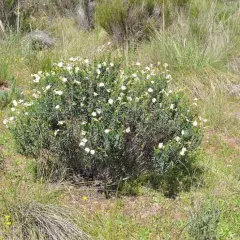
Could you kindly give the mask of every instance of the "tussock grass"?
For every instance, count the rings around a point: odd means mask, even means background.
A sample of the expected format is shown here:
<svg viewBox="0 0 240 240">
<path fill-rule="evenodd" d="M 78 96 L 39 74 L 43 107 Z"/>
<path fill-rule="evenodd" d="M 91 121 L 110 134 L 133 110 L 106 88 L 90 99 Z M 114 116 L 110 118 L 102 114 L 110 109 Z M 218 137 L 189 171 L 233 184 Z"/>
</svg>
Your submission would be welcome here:
<svg viewBox="0 0 240 240">
<path fill-rule="evenodd" d="M 74 218 L 73 214 L 68 208 L 53 206 L 55 205 L 42 204 L 34 202 L 28 203 L 21 203 L 11 206 L 8 210 L 8 215 L 5 215 L 5 219 L 7 220 L 5 228 L 1 228 L 0 233 L 4 239 L 19 240 L 42 240 L 46 239 L 53 240 L 90 240 L 91 238 L 78 227 L 74 222 Z"/>
</svg>

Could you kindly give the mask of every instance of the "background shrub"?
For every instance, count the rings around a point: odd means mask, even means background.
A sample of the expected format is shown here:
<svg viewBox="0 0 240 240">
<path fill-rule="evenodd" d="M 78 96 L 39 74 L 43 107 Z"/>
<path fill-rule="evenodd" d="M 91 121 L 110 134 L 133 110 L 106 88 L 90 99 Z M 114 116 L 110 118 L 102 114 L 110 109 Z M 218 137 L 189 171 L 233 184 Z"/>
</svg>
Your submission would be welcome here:
<svg viewBox="0 0 240 240">
<path fill-rule="evenodd" d="M 155 1 L 144 1 L 140 2 L 136 1 L 129 1 L 115 0 L 110 2 L 105 0 L 99 1 L 96 12 L 97 20 L 100 26 L 104 28 L 109 35 L 113 36 L 114 40 L 120 43 L 124 43 L 124 41 L 133 40 L 137 41 L 145 38 L 149 36 L 149 34 L 155 27 L 159 27 L 161 12 L 160 8 L 155 3 Z"/>
<path fill-rule="evenodd" d="M 171 17 L 174 15 L 171 13 L 170 6 L 171 6 L 173 10 L 174 6 L 181 7 L 190 2 L 188 0 L 170 1 L 154 0 L 149 0 L 139 1 L 133 0 L 129 1 L 117 0 L 111 1 L 103 0 L 99 0 L 97 6 L 96 11 L 96 15 L 97 21 L 102 28 L 111 36 L 113 36 L 114 40 L 120 43 L 124 43 L 126 41 L 132 41 L 136 42 L 143 39 L 148 39 L 155 30 L 161 28 L 163 29 L 171 23 Z"/>
<path fill-rule="evenodd" d="M 54 66 L 51 72 L 40 72 L 34 75 L 34 81 L 37 86 L 30 100 L 13 101 L 18 115 L 5 120 L 5 124 L 9 126 L 16 140 L 20 153 L 35 156 L 39 161 L 41 173 L 46 176 L 50 175 L 60 179 L 62 172 L 68 175 L 77 174 L 81 177 L 100 180 L 111 183 L 117 182 L 124 178 L 135 178 L 142 174 L 154 171 L 158 174 L 165 175 L 171 172 L 181 171 L 182 166 L 189 167 L 190 155 L 200 145 L 203 119 L 197 119 L 193 109 L 196 102 L 188 106 L 183 98 L 182 94 L 168 89 L 168 84 L 171 78 L 166 65 L 157 67 L 152 65 L 148 67 L 142 68 L 139 63 L 122 69 L 118 62 L 89 63 L 88 59 L 71 58 L 69 63 L 59 63 Z"/>
</svg>

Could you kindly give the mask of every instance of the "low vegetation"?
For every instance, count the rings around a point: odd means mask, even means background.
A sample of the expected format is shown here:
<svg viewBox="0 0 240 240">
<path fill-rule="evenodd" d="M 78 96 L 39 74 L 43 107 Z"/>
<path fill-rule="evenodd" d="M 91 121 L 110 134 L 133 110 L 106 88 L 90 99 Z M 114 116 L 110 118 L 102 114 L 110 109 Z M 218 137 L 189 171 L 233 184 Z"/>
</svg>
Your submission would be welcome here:
<svg viewBox="0 0 240 240">
<path fill-rule="evenodd" d="M 0 28 L 0 220 L 0 239 L 57 239 L 117 239 L 198 239 L 240 239 L 239 165 L 240 121 L 239 103 L 240 99 L 239 35 L 239 1 L 213 0 L 194 0 L 98 1 L 49 0 L 45 1 L 0 1 L 0 19 L 5 30 Z M 39 34 L 50 40 L 50 45 L 45 46 L 41 39 L 34 46 L 28 39 Z M 92 28 L 80 28 L 83 15 L 90 24 Z"/>
</svg>

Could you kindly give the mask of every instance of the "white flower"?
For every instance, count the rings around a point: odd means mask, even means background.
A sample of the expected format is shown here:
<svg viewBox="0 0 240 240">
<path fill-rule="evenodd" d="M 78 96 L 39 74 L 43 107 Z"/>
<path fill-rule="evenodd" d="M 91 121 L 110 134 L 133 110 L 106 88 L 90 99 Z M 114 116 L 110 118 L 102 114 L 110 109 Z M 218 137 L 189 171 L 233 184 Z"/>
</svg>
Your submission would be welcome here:
<svg viewBox="0 0 240 240">
<path fill-rule="evenodd" d="M 80 69 L 79 67 L 76 67 L 75 70 L 76 73 L 78 73 Z"/>
<path fill-rule="evenodd" d="M 84 142 L 80 142 L 79 146 L 85 146 L 85 143 Z"/>
<path fill-rule="evenodd" d="M 97 113 L 96 112 L 92 112 L 92 116 L 96 117 L 97 115 Z"/>
<path fill-rule="evenodd" d="M 82 131 L 81 134 L 81 135 L 85 136 L 86 135 L 86 131 Z"/>
<path fill-rule="evenodd" d="M 110 65 L 112 68 L 114 65 L 114 63 L 111 62 Z"/>
<path fill-rule="evenodd" d="M 153 98 L 152 101 L 154 104 L 156 102 L 156 98 Z"/>
<path fill-rule="evenodd" d="M 203 121 L 205 124 L 208 120 L 207 119 L 203 119 Z"/>
<path fill-rule="evenodd" d="M 175 137 L 175 139 L 178 143 L 180 141 L 180 137 L 176 136 L 178 137 Z"/>
<path fill-rule="evenodd" d="M 123 99 L 120 97 L 118 97 L 118 100 L 121 101 Z"/>
<path fill-rule="evenodd" d="M 127 89 L 126 86 L 122 86 L 121 89 L 122 91 L 123 89 L 123 91 Z"/>
<path fill-rule="evenodd" d="M 184 135 L 185 133 L 184 129 L 183 131 L 182 129 L 181 134 Z"/>
<path fill-rule="evenodd" d="M 32 103 L 24 103 L 23 105 L 27 107 L 32 106 L 34 104 Z"/>
<path fill-rule="evenodd" d="M 88 66 L 89 62 L 89 59 L 85 59 L 84 63 L 85 61 L 85 65 L 86 63 Z"/>
<path fill-rule="evenodd" d="M 72 70 L 72 66 L 68 66 L 67 65 L 66 70 L 70 72 Z"/>
<path fill-rule="evenodd" d="M 102 110 L 101 112 L 101 109 L 98 109 L 96 110 L 98 114 L 101 114 Z"/>
<path fill-rule="evenodd" d="M 11 108 L 11 111 L 14 112 L 15 110 L 15 108 Z"/>
<path fill-rule="evenodd" d="M 166 77 L 167 80 L 171 80 L 172 78 L 172 77 L 169 73 Z"/>
<path fill-rule="evenodd" d="M 165 62 L 163 65 L 164 68 L 167 68 L 168 66 L 167 62 L 166 64 Z"/>
<path fill-rule="evenodd" d="M 181 156 L 184 156 L 186 151 L 188 150 L 184 147 L 183 147 L 180 153 Z"/>
<path fill-rule="evenodd" d="M 163 147 L 163 143 L 159 143 L 158 146 L 159 149 L 162 149 Z"/>
<path fill-rule="evenodd" d="M 114 101 L 111 99 L 110 100 L 109 98 L 108 103 L 112 105 Z"/>
<path fill-rule="evenodd" d="M 102 81 L 99 85 L 99 87 L 104 87 L 105 85 Z"/>
<path fill-rule="evenodd" d="M 139 66 L 142 64 L 140 62 L 136 62 L 136 65 Z"/>
<path fill-rule="evenodd" d="M 58 104 L 55 108 L 55 109 L 59 109 L 60 107 Z"/>
<path fill-rule="evenodd" d="M 19 103 L 23 103 L 25 101 L 21 99 L 20 98 Z"/>
<path fill-rule="evenodd" d="M 109 129 L 105 129 L 104 131 L 107 135 L 110 131 Z"/>
<path fill-rule="evenodd" d="M 82 84 L 81 83 L 80 81 L 74 80 L 74 83 L 78 85 Z"/>
<path fill-rule="evenodd" d="M 198 101 L 198 99 L 196 98 L 194 98 L 194 101 Z"/>
<path fill-rule="evenodd" d="M 102 65 L 100 64 L 98 64 L 98 68 L 102 68 Z"/>
<path fill-rule="evenodd" d="M 80 124 L 85 125 L 88 123 L 86 121 L 81 121 L 83 122 Z"/>
<path fill-rule="evenodd" d="M 92 155 L 96 154 L 95 153 L 95 150 L 91 150 L 90 153 Z"/>
<path fill-rule="evenodd" d="M 46 90 L 49 90 L 51 87 L 51 85 L 47 85 L 46 88 Z"/>
<path fill-rule="evenodd" d="M 193 126 L 197 126 L 198 125 L 197 121 L 194 121 L 193 124 Z"/>
<path fill-rule="evenodd" d="M 101 73 L 100 69 L 97 69 L 96 71 L 98 75 Z"/>
<path fill-rule="evenodd" d="M 85 143 L 89 141 L 85 138 L 83 138 L 82 141 L 83 142 Z"/>
<path fill-rule="evenodd" d="M 137 76 L 138 75 L 134 73 L 133 75 L 132 73 L 132 77 L 136 78 Z"/>
<path fill-rule="evenodd" d="M 66 122 L 63 121 L 58 121 L 58 125 L 62 125 Z"/>
<path fill-rule="evenodd" d="M 90 152 L 90 149 L 88 148 L 83 149 L 88 153 Z"/>
<path fill-rule="evenodd" d="M 60 61 L 57 65 L 59 66 L 57 67 L 61 67 L 59 68 L 63 67 L 63 63 L 61 62 Z"/>
<path fill-rule="evenodd" d="M 32 96 L 37 99 L 39 96 L 38 94 L 34 93 L 33 92 Z"/>
<path fill-rule="evenodd" d="M 126 133 L 130 133 L 131 131 L 129 126 L 125 131 Z"/>
<path fill-rule="evenodd" d="M 132 97 L 127 97 L 128 102 L 129 101 L 132 101 Z"/>
<path fill-rule="evenodd" d="M 55 137 L 60 130 L 58 129 L 54 131 L 54 132 Z"/>
<path fill-rule="evenodd" d="M 4 125 L 6 125 L 8 121 L 7 119 L 4 119 L 3 122 Z"/>
<path fill-rule="evenodd" d="M 67 78 L 63 77 L 60 78 L 64 84 L 65 83 L 68 81 Z"/>
<path fill-rule="evenodd" d="M 13 105 L 16 107 L 18 104 L 16 100 L 13 100 Z"/>
<path fill-rule="evenodd" d="M 175 105 L 173 104 L 171 104 L 170 106 L 170 110 L 171 108 L 173 110 Z"/>
<path fill-rule="evenodd" d="M 26 112 L 23 114 L 28 115 L 28 112 Z"/>
<path fill-rule="evenodd" d="M 152 93 L 153 91 L 153 89 L 152 88 L 148 88 L 148 92 Z"/>
<path fill-rule="evenodd" d="M 156 82 L 152 81 L 150 82 L 153 84 Z"/>
<path fill-rule="evenodd" d="M 95 92 L 94 91 L 94 96 L 98 96 L 99 95 Z"/>
<path fill-rule="evenodd" d="M 60 91 L 56 90 L 55 91 L 54 90 L 55 94 L 61 96 L 63 93 L 63 91 L 59 90 Z"/>
<path fill-rule="evenodd" d="M 40 76 L 37 74 L 32 75 L 34 76 L 34 78 L 33 82 L 38 83 L 40 79 Z"/>
<path fill-rule="evenodd" d="M 140 99 L 137 97 L 135 98 L 135 102 L 139 102 Z"/>
</svg>

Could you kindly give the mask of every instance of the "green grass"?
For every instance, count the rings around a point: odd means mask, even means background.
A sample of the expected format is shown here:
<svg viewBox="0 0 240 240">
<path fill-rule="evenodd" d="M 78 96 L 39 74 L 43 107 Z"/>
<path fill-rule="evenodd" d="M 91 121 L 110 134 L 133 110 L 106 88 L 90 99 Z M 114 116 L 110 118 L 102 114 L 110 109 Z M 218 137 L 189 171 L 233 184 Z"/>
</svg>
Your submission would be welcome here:
<svg viewBox="0 0 240 240">
<path fill-rule="evenodd" d="M 98 58 L 104 55 L 122 56 L 126 64 L 132 61 L 139 61 L 145 64 L 160 62 L 167 62 L 173 74 L 172 88 L 179 87 L 185 91 L 190 101 L 194 98 L 198 98 L 198 108 L 204 118 L 208 118 L 208 124 L 202 149 L 198 156 L 198 164 L 204 171 L 197 183 L 193 186 L 189 192 L 181 192 L 176 199 L 166 199 L 160 191 L 140 186 L 138 196 L 124 196 L 117 198 L 105 199 L 103 195 L 90 188 L 73 186 L 69 183 L 48 183 L 40 181 L 35 181 L 33 171 L 34 160 L 22 157 L 17 153 L 12 137 L 2 123 L 3 119 L 9 114 L 10 105 L 0 111 L 0 162 L 4 158 L 4 168 L 0 173 L 0 239 L 7 239 L 4 234 L 12 234 L 11 227 L 6 225 L 5 216 L 12 211 L 16 212 L 14 225 L 18 227 L 25 221 L 26 214 L 20 215 L 19 206 L 28 206 L 27 204 L 34 203 L 38 206 L 54 206 L 58 209 L 66 207 L 72 209 L 64 217 L 65 221 L 69 216 L 76 226 L 91 235 L 93 239 L 111 240 L 130 239 L 191 239 L 188 232 L 189 221 L 191 216 L 189 212 L 209 199 L 213 201 L 221 213 L 217 229 L 218 239 L 240 239 L 240 204 L 239 200 L 240 188 L 239 180 L 240 172 L 239 158 L 240 154 L 239 143 L 240 135 L 239 98 L 228 95 L 228 87 L 232 84 L 239 84 L 239 73 L 230 67 L 240 55 L 239 6 L 238 1 L 191 1 L 190 8 L 183 12 L 176 12 L 175 8 L 171 11 L 172 16 L 177 16 L 172 24 L 162 32 L 157 32 L 149 41 L 139 43 L 136 49 L 129 48 L 120 49 L 113 45 L 106 44 L 112 40 L 100 27 L 91 32 L 78 31 L 72 19 L 61 18 L 55 19 L 48 27 L 56 40 L 56 44 L 52 50 L 33 51 L 22 45 L 21 36 L 9 35 L 1 41 L 0 53 L 1 59 L 0 66 L 0 81 L 9 81 L 10 76 L 15 76 L 17 88 L 26 92 L 32 87 L 30 74 L 48 67 L 50 63 L 67 59 L 73 56 Z M 36 226 L 29 224 L 33 230 Z M 48 216 L 52 216 L 51 210 Z"/>
</svg>

